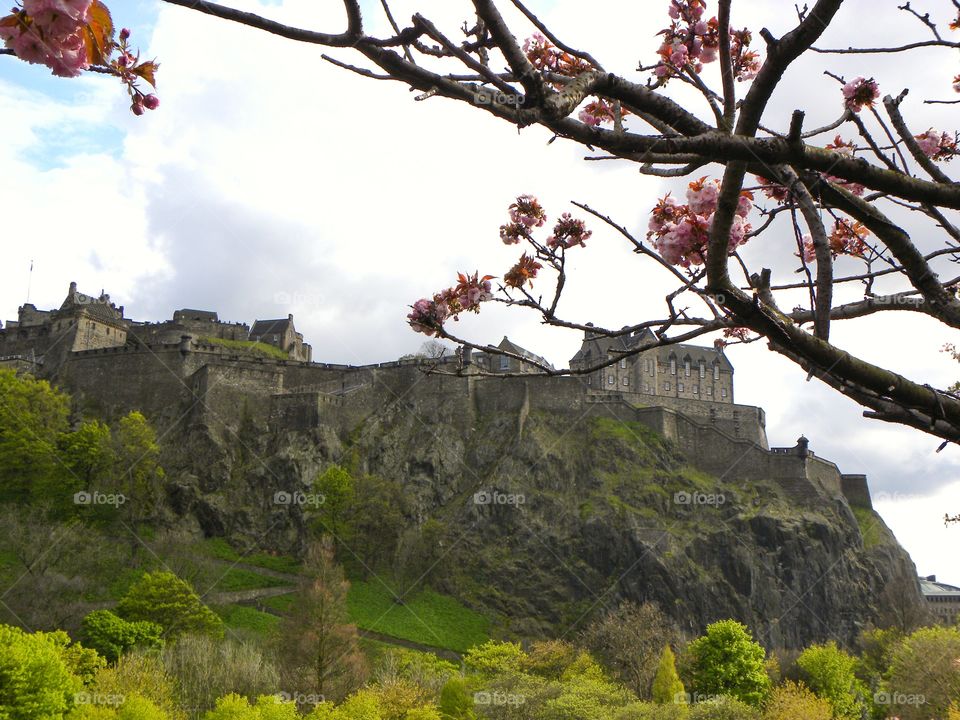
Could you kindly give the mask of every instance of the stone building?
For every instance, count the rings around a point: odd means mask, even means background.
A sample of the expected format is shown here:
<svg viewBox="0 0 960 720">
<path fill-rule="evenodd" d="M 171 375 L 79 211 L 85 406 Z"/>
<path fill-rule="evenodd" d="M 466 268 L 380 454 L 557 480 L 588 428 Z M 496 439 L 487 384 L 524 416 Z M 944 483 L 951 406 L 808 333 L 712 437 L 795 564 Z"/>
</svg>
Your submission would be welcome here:
<svg viewBox="0 0 960 720">
<path fill-rule="evenodd" d="M 530 360 L 528 362 L 504 355 L 472 350 L 468 348 L 464 351 L 465 355 L 464 360 L 472 364 L 479 370 L 493 374 L 504 373 L 542 373 L 541 368 L 537 365 L 553 368 L 551 364 L 544 358 L 531 352 L 510 341 L 505 335 L 496 348 Z"/>
<path fill-rule="evenodd" d="M 960 588 L 943 583 L 937 582 L 936 575 L 931 575 L 919 579 L 922 594 L 926 601 L 930 610 L 941 624 L 948 625 L 954 625 L 960 618 Z"/>
<path fill-rule="evenodd" d="M 714 348 L 685 344 L 655 347 L 656 338 L 648 328 L 633 333 L 612 337 L 587 331 L 579 350 L 570 361 L 571 370 L 583 370 L 608 361 L 614 362 L 585 376 L 584 382 L 593 390 L 625 392 L 673 399 L 734 404 L 733 368 L 723 351 Z M 649 350 L 626 356 L 648 344 Z"/>
<path fill-rule="evenodd" d="M 277 347 L 287 353 L 294 360 L 310 362 L 312 358 L 312 349 L 310 345 L 303 342 L 303 336 L 295 330 L 292 313 L 286 319 L 260 320 L 255 321 L 249 335 L 251 341 L 260 342 Z"/>
<path fill-rule="evenodd" d="M 61 360 L 67 353 L 95 349 L 123 346 L 126 342 L 128 321 L 123 317 L 124 308 L 112 303 L 109 295 L 102 292 L 96 297 L 80 293 L 75 282 L 71 282 L 66 297 L 58 309 L 46 311 L 38 310 L 33 304 L 27 303 L 18 309 L 18 319 L 8 321 L 5 328 L 0 330 L 0 357 L 22 357 L 40 365 L 47 360 Z"/>
</svg>

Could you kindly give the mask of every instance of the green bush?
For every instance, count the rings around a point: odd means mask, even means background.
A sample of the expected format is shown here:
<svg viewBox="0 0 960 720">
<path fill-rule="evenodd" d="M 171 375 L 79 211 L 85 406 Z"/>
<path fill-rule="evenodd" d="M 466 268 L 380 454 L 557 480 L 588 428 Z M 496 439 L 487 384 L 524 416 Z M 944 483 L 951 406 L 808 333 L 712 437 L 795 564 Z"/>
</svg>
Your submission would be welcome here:
<svg viewBox="0 0 960 720">
<path fill-rule="evenodd" d="M 733 697 L 722 695 L 694 705 L 690 709 L 689 720 L 759 720 L 760 714 L 755 708 Z"/>
<path fill-rule="evenodd" d="M 863 699 L 866 695 L 866 689 L 855 675 L 856 659 L 836 646 L 834 640 L 822 645 L 812 645 L 804 650 L 797 659 L 796 663 L 803 678 L 817 696 L 829 702 L 833 710 L 834 718 L 845 720 L 860 720 L 865 706 Z"/>
<path fill-rule="evenodd" d="M 80 637 L 85 645 L 95 650 L 112 663 L 116 662 L 120 655 L 135 647 L 154 648 L 163 647 L 163 629 L 159 624 L 149 621 L 128 621 L 119 617 L 109 610 L 96 610 L 85 616 L 81 623 Z"/>
<path fill-rule="evenodd" d="M 118 603 L 117 614 L 128 621 L 149 621 L 160 625 L 169 638 L 185 633 L 201 633 L 219 637 L 223 635 L 223 623 L 215 613 L 203 604 L 190 585 L 172 573 L 164 571 L 157 571 L 152 573 L 146 573 L 130 587 L 127 593 Z"/>
<path fill-rule="evenodd" d="M 765 651 L 758 643 L 754 642 L 745 626 L 733 620 L 724 620 L 709 625 L 705 634 L 690 644 L 686 652 L 687 665 L 690 669 L 692 690 L 700 696 L 729 696 L 752 706 L 759 706 L 768 694 L 771 682 L 765 668 Z"/>
</svg>

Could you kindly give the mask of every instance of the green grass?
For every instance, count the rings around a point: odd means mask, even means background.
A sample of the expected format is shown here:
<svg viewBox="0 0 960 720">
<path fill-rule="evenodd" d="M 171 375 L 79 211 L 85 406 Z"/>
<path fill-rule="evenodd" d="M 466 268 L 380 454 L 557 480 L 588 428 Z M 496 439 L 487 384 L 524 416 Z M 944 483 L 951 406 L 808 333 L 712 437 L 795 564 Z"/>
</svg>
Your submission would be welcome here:
<svg viewBox="0 0 960 720">
<path fill-rule="evenodd" d="M 233 630 L 246 631 L 261 636 L 266 636 L 275 630 L 279 622 L 280 618 L 270 614 L 262 612 L 252 607 L 234 604 L 213 607 L 214 611 L 222 618 L 227 627 Z"/>
<path fill-rule="evenodd" d="M 348 607 L 352 621 L 362 628 L 427 645 L 460 651 L 464 651 L 487 640 L 489 636 L 489 619 L 465 607 L 453 598 L 427 590 L 421 591 L 402 605 L 394 604 L 392 595 L 380 582 L 353 582 L 348 597 Z"/>
<path fill-rule="evenodd" d="M 213 592 L 225 592 L 255 589 L 290 585 L 286 581 L 243 569 L 234 567 L 229 569 L 217 580 Z"/>
<path fill-rule="evenodd" d="M 280 572 L 291 574 L 299 574 L 301 567 L 300 563 L 294 558 L 289 556 L 276 556 L 261 552 L 242 555 L 235 550 L 224 538 L 210 538 L 203 541 L 203 547 L 208 554 L 218 559 L 233 562 L 238 562 Z"/>
<path fill-rule="evenodd" d="M 200 338 L 200 342 L 221 346 L 225 348 L 237 351 L 241 353 L 258 354 L 269 358 L 286 360 L 290 359 L 288 354 L 275 346 L 255 341 L 248 341 L 232 340 L 205 336 Z"/>
<path fill-rule="evenodd" d="M 294 601 L 295 597 L 293 593 L 289 594 L 263 598 L 258 602 L 265 607 L 269 608 L 281 613 L 288 613 Z"/>
<path fill-rule="evenodd" d="M 883 541 L 881 529 L 881 521 L 878 515 L 872 510 L 867 508 L 852 506 L 851 508 L 856 518 L 863 540 L 865 549 L 869 549 L 880 545 Z"/>
</svg>

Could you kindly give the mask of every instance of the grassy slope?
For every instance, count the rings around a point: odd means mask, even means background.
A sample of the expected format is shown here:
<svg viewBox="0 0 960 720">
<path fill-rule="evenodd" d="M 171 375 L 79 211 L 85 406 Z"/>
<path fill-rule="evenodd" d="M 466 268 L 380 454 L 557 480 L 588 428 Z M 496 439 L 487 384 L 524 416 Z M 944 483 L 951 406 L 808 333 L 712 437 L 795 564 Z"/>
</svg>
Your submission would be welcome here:
<svg viewBox="0 0 960 720">
<path fill-rule="evenodd" d="M 352 584 L 348 598 L 348 606 L 351 618 L 359 627 L 427 645 L 462 651 L 488 640 L 490 625 L 488 618 L 465 607 L 453 598 L 426 589 L 413 597 L 404 605 L 395 604 L 391 593 L 383 584 L 376 581 L 366 582 L 359 581 Z"/>
</svg>

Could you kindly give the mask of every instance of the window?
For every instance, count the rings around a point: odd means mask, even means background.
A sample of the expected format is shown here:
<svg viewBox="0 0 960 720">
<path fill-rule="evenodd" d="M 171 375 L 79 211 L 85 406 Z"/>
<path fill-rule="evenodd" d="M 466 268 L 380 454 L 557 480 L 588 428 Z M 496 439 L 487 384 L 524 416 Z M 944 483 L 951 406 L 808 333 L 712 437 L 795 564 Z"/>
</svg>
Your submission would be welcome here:
<svg viewBox="0 0 960 720">
<path fill-rule="evenodd" d="M 500 370 L 510 370 L 510 358 L 501 354 L 500 359 Z"/>
<path fill-rule="evenodd" d="M 669 382 L 665 382 L 664 385 L 664 390 L 669 392 L 671 389 L 671 383 Z"/>
<path fill-rule="evenodd" d="M 650 392 L 650 387 L 649 383 L 643 383 L 643 388 L 644 392 L 649 394 Z"/>
<path fill-rule="evenodd" d="M 619 366 L 621 369 L 625 369 L 627 365 L 627 363 L 626 359 L 621 359 L 619 362 Z"/>
<path fill-rule="evenodd" d="M 671 375 L 676 375 L 677 369 L 676 363 L 676 359 L 672 357 L 670 359 L 670 371 Z"/>
<path fill-rule="evenodd" d="M 702 379 L 706 378 L 705 377 L 705 364 L 701 361 L 699 364 L 699 377 Z"/>
<path fill-rule="evenodd" d="M 629 384 L 629 378 L 625 377 L 622 380 L 623 387 L 624 386 L 628 386 Z"/>
<path fill-rule="evenodd" d="M 699 385 L 695 384 L 694 386 L 693 384 L 693 390 L 692 390 L 694 394 L 699 394 Z"/>
<path fill-rule="evenodd" d="M 706 395 L 708 396 L 712 396 L 713 394 L 713 388 L 711 387 L 707 387 L 706 391 Z"/>
<path fill-rule="evenodd" d="M 587 378 L 587 385 L 591 385 L 592 383 L 592 379 L 589 375 Z"/>
<path fill-rule="evenodd" d="M 649 373 L 651 369 L 651 363 L 649 359 L 645 359 L 644 362 L 644 371 Z"/>
<path fill-rule="evenodd" d="M 678 392 L 684 392 L 684 385 L 682 382 L 678 382 L 677 387 Z"/>
<path fill-rule="evenodd" d="M 720 376 L 720 372 L 719 365 L 714 363 L 713 368 L 713 376 L 714 380 L 719 380 Z"/>
<path fill-rule="evenodd" d="M 691 373 L 691 366 L 689 358 L 688 360 L 685 360 L 684 364 L 684 368 L 685 376 L 689 377 Z"/>
<path fill-rule="evenodd" d="M 614 375 L 610 375 L 608 378 L 608 384 L 610 385 L 614 385 L 616 381 L 616 379 Z"/>
<path fill-rule="evenodd" d="M 722 398 L 726 398 L 727 396 L 727 390 L 726 388 L 722 388 L 721 391 L 721 396 Z"/>
</svg>

